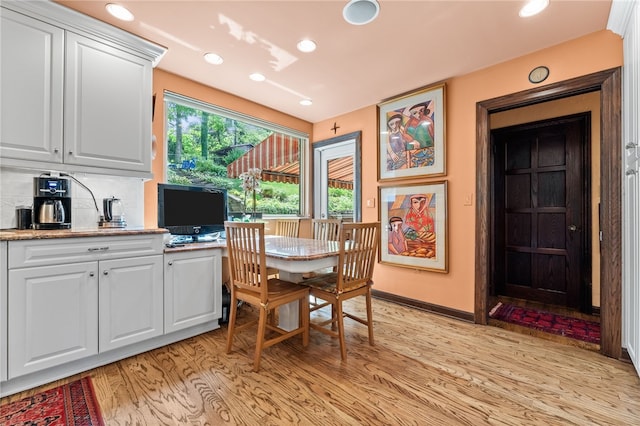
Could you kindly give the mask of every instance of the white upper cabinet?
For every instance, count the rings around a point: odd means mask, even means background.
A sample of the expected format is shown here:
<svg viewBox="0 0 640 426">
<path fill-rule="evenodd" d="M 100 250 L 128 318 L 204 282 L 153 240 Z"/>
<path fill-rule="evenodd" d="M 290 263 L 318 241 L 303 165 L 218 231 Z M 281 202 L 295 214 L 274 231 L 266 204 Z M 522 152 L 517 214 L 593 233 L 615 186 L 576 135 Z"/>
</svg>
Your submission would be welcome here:
<svg viewBox="0 0 640 426">
<path fill-rule="evenodd" d="M 152 69 L 151 62 L 87 38 L 68 32 L 66 43 L 66 66 L 64 115 L 65 163 L 89 166 L 151 172 L 151 143 Z"/>
<path fill-rule="evenodd" d="M 0 157 L 51 162 L 62 162 L 63 122 L 62 117 L 63 109 L 64 31 L 59 28 L 2 8 L 0 27 L 1 58 L 0 67 L 1 92 L 0 100 L 1 122 Z"/>
<path fill-rule="evenodd" d="M 163 53 L 164 49 L 130 34 L 51 2 L 23 2 L 7 1 L 2 3 L 1 16 L 1 123 L 0 156 L 3 165 L 76 172 L 91 172 L 124 176 L 151 177 L 152 68 Z"/>
</svg>

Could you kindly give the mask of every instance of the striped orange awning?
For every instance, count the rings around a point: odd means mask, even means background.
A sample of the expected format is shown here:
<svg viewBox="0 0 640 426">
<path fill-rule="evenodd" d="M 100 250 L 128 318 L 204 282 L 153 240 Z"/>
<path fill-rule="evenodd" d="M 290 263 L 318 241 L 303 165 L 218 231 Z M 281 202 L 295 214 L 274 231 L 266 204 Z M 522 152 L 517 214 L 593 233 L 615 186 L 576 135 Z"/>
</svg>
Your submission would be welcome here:
<svg viewBox="0 0 640 426">
<path fill-rule="evenodd" d="M 235 178 L 239 177 L 242 173 L 252 168 L 258 168 L 263 171 L 262 176 L 263 180 L 295 183 L 299 183 L 299 139 L 294 137 L 282 134 L 274 133 L 248 151 L 243 155 L 227 166 L 227 171 L 228 177 Z"/>
<path fill-rule="evenodd" d="M 282 134 L 274 133 L 227 166 L 227 175 L 231 178 L 237 178 L 244 172 L 252 168 L 258 168 L 262 170 L 262 181 L 268 181 L 294 183 L 299 183 L 299 175 L 300 171 L 299 162 L 300 158 L 299 147 L 300 140 L 295 137 Z M 353 160 L 350 156 L 343 159 L 332 161 L 329 165 L 329 187 L 353 189 Z"/>
</svg>

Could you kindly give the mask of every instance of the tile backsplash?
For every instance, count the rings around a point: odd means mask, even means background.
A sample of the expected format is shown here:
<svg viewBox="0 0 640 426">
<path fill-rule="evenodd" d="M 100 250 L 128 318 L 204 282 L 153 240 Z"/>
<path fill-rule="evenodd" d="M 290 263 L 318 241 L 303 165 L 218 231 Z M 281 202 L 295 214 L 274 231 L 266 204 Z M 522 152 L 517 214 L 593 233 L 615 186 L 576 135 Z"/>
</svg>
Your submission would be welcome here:
<svg viewBox="0 0 640 426">
<path fill-rule="evenodd" d="M 84 188 L 71 179 L 72 216 L 72 229 L 98 229 L 99 216 L 103 213 L 103 198 L 109 198 L 113 196 L 122 200 L 127 224 L 127 228 L 144 228 L 144 181 L 140 178 L 99 175 L 84 173 L 74 173 L 71 175 L 91 190 L 94 194 L 99 211 L 96 211 L 96 207 L 90 193 Z M 16 228 L 16 206 L 33 206 L 33 178 L 39 176 L 41 171 L 32 171 L 0 167 L 0 229 Z"/>
</svg>

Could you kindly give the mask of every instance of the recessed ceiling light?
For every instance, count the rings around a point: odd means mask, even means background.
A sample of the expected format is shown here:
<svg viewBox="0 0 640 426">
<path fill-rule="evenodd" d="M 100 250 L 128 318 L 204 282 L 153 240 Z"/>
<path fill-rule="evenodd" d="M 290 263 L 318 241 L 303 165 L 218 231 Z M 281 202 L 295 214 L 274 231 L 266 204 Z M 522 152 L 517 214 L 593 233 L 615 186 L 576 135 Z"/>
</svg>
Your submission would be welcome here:
<svg viewBox="0 0 640 426">
<path fill-rule="evenodd" d="M 265 80 L 266 78 L 265 76 L 259 73 L 253 73 L 248 77 L 252 80 L 257 82 L 261 82 Z"/>
<path fill-rule="evenodd" d="M 350 0 L 348 4 L 343 9 L 343 18 L 349 23 L 355 25 L 364 25 L 374 20 L 378 15 L 380 7 L 376 0 Z"/>
<path fill-rule="evenodd" d="M 299 102 L 299 103 L 304 106 L 308 106 L 312 105 L 312 101 L 309 99 L 304 99 Z"/>
<path fill-rule="evenodd" d="M 118 19 L 125 21 L 134 21 L 134 15 L 127 9 L 123 6 L 112 3 L 108 3 L 105 7 L 110 14 Z"/>
<path fill-rule="evenodd" d="M 530 0 L 519 10 L 519 16 L 524 18 L 525 17 L 530 17 L 535 15 L 539 13 L 545 9 L 549 5 L 549 0 Z"/>
<path fill-rule="evenodd" d="M 224 61 L 222 57 L 214 53 L 206 53 L 204 56 L 205 61 L 215 65 L 219 65 L 223 63 Z"/>
<path fill-rule="evenodd" d="M 317 46 L 315 42 L 309 39 L 304 39 L 300 41 L 299 41 L 297 45 L 297 47 L 299 51 L 307 53 L 312 52 L 316 49 Z"/>
</svg>

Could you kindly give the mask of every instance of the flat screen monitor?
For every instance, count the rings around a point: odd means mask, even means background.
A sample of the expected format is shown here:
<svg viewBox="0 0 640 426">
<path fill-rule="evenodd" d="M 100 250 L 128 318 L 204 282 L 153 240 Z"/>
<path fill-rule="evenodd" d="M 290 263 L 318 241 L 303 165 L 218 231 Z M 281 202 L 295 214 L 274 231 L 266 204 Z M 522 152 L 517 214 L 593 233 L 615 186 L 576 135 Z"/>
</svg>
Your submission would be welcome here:
<svg viewBox="0 0 640 426">
<path fill-rule="evenodd" d="M 192 185 L 158 184 L 158 227 L 167 229 L 172 235 L 193 236 L 206 235 L 224 231 L 224 223 L 227 218 L 227 190 L 206 186 Z"/>
</svg>

